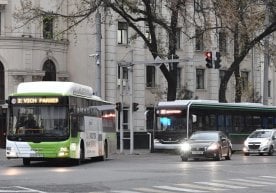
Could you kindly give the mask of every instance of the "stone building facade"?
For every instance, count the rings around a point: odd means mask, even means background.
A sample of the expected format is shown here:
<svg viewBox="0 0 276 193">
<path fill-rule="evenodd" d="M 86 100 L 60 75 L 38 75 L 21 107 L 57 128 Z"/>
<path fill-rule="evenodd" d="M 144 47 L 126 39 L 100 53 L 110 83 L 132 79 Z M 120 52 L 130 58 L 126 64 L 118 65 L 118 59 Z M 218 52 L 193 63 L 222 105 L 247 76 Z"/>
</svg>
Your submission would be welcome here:
<svg viewBox="0 0 276 193">
<path fill-rule="evenodd" d="M 1 129 L 0 135 L 4 136 L 4 130 L 6 111 L 5 99 L 16 90 L 17 85 L 21 82 L 46 80 L 55 81 L 70 81 L 91 86 L 96 89 L 96 58 L 92 57 L 96 52 L 96 33 L 95 16 L 83 22 L 72 31 L 68 31 L 59 36 L 54 36 L 68 25 L 60 20 L 42 20 L 17 28 L 21 25 L 13 16 L 20 4 L 20 0 L 0 0 L 0 73 Z M 101 11 L 101 96 L 106 100 L 114 102 L 122 101 L 125 107 L 123 115 L 124 129 L 129 132 L 128 123 L 130 101 L 138 103 L 139 109 L 133 113 L 134 120 L 133 125 L 135 133 L 141 134 L 147 139 L 147 131 L 151 129 L 145 118 L 145 112 L 154 107 L 157 101 L 166 100 L 166 81 L 158 67 L 151 65 L 154 60 L 141 39 L 131 39 L 134 33 L 123 19 L 115 14 L 109 15 Z M 226 36 L 224 43 L 225 49 L 222 55 L 222 66 L 218 69 L 207 68 L 204 54 L 205 50 L 216 52 L 220 50 L 219 33 L 210 34 L 211 40 L 207 45 L 203 45 L 204 39 L 189 39 L 183 33 L 179 33 L 177 54 L 181 60 L 178 65 L 177 85 L 179 93 L 184 88 L 188 90 L 192 99 L 218 99 L 218 89 L 221 76 L 233 60 L 231 41 Z M 240 68 L 243 84 L 247 87 L 254 88 L 254 93 L 259 93 L 256 97 L 262 97 L 263 65 L 263 54 L 253 49 L 244 60 Z M 75 7 L 70 7 L 69 0 L 33 0 L 33 4 L 55 11 L 58 6 L 61 12 L 65 14 Z M 276 79 L 274 66 L 272 63 L 269 67 L 269 105 L 276 105 L 275 86 Z M 235 80 L 231 79 L 228 86 L 227 98 L 230 103 L 234 101 Z M 129 68 L 125 67 L 121 70 L 124 75 L 120 76 L 119 64 L 124 62 L 134 64 L 132 68 L 132 85 L 130 85 Z M 166 39 L 166 34 L 161 31 L 159 39 Z M 188 33 L 195 34 L 197 29 L 190 28 Z M 243 100 L 248 102 L 248 97 L 244 95 Z M 122 82 L 119 77 L 124 77 Z M 119 89 L 123 84 L 123 90 Z M 131 95 L 131 86 L 133 90 Z"/>
</svg>

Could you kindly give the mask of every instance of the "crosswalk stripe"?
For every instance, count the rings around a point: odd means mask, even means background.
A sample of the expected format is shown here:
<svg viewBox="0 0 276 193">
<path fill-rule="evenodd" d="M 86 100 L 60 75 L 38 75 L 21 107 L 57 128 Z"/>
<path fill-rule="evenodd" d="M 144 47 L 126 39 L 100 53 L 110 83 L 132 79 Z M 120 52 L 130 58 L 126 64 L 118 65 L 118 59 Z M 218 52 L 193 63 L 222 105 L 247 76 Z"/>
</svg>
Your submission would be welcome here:
<svg viewBox="0 0 276 193">
<path fill-rule="evenodd" d="M 110 192 L 119 193 L 142 193 L 140 192 L 135 191 L 123 190 L 115 190 Z"/>
<path fill-rule="evenodd" d="M 271 178 L 272 179 L 276 179 L 276 177 L 274 176 L 259 176 L 261 177 L 270 179 Z"/>
<path fill-rule="evenodd" d="M 257 180 L 261 182 L 266 182 L 276 183 L 275 180 L 276 182 L 276 179 L 270 179 L 272 178 L 267 179 L 269 178 L 254 177 L 247 177 L 247 179 Z"/>
<path fill-rule="evenodd" d="M 250 187 L 261 187 L 266 185 L 256 184 L 251 184 L 244 182 L 233 181 L 227 180 L 212 180 L 215 182 L 223 183 L 227 184 L 238 185 Z"/>
<path fill-rule="evenodd" d="M 179 184 L 175 184 L 175 185 L 180 186 L 191 188 L 196 188 L 205 190 L 216 191 L 228 190 L 230 189 L 219 188 L 213 187 L 209 187 L 203 186 L 205 187 L 198 185 L 194 184 L 190 184 L 183 183 Z"/>
<path fill-rule="evenodd" d="M 134 190 L 145 192 L 154 193 L 172 193 L 170 192 L 161 190 L 150 188 L 134 188 Z"/>
<path fill-rule="evenodd" d="M 197 193 L 198 192 L 210 192 L 208 191 L 200 190 L 192 189 L 184 188 L 180 188 L 169 186 L 154 186 L 154 187 L 162 189 L 174 191 L 187 192 Z"/>
<path fill-rule="evenodd" d="M 229 185 L 223 184 L 212 182 L 195 182 L 195 183 L 207 185 L 211 186 L 215 186 L 225 188 L 239 189 L 246 188 L 248 187 L 233 185 Z"/>
<path fill-rule="evenodd" d="M 263 182 L 255 180 L 243 179 L 231 179 L 229 180 L 240 181 L 251 183 L 261 184 L 266 185 L 273 185 L 276 183 L 267 182 Z"/>
</svg>

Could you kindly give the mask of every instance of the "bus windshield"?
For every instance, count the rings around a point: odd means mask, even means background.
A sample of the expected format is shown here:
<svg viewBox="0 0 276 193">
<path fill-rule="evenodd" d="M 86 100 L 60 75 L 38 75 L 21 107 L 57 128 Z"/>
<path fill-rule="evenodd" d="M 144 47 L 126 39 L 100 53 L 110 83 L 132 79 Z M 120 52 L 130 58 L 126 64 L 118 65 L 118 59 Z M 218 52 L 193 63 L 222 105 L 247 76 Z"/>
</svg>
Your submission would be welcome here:
<svg viewBox="0 0 276 193">
<path fill-rule="evenodd" d="M 69 132 L 67 118 L 67 108 L 59 106 L 24 106 L 16 107 L 18 106 L 13 106 L 10 112 L 10 117 L 8 133 L 8 137 L 14 140 L 18 139 L 19 140 L 23 140 L 26 136 L 29 140 L 32 136 L 39 137 L 46 137 L 42 140 L 53 140 L 61 138 L 64 140 L 64 138 L 69 136 Z"/>
<path fill-rule="evenodd" d="M 184 118 L 180 116 L 165 116 L 161 117 L 158 117 L 157 120 L 157 129 L 156 131 L 173 132 L 186 132 L 186 118 Z"/>
</svg>

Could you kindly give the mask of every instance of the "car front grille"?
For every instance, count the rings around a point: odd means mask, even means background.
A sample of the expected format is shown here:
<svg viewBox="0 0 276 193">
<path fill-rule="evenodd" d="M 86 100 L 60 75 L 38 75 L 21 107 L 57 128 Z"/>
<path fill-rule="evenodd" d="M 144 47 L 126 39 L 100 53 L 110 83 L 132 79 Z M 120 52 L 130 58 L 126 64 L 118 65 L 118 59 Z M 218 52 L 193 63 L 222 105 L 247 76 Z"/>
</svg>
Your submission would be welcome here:
<svg viewBox="0 0 276 193">
<path fill-rule="evenodd" d="M 260 145 L 254 145 L 256 144 L 252 145 L 248 145 L 249 149 L 255 149 L 253 150 L 258 149 L 259 149 Z"/>
</svg>

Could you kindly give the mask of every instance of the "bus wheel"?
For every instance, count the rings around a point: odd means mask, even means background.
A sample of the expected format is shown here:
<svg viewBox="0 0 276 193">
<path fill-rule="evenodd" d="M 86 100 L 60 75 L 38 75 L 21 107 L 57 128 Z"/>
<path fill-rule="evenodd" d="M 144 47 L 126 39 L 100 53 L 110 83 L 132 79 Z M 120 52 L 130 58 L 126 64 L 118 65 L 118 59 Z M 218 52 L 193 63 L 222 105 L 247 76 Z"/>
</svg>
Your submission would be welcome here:
<svg viewBox="0 0 276 193">
<path fill-rule="evenodd" d="M 101 161 L 103 161 L 107 159 L 108 157 L 108 144 L 106 140 L 104 143 L 104 152 L 102 156 L 100 158 Z"/>
<path fill-rule="evenodd" d="M 23 165 L 25 166 L 29 166 L 30 164 L 30 159 L 28 158 L 23 158 Z"/>
<path fill-rule="evenodd" d="M 181 160 L 184 161 L 188 161 L 188 157 L 182 156 L 181 155 Z"/>
<path fill-rule="evenodd" d="M 85 154 L 84 149 L 83 147 L 80 147 L 80 154 L 78 159 L 75 159 L 74 163 L 75 161 L 75 165 L 81 165 L 81 163 L 83 163 L 85 158 Z"/>
</svg>

